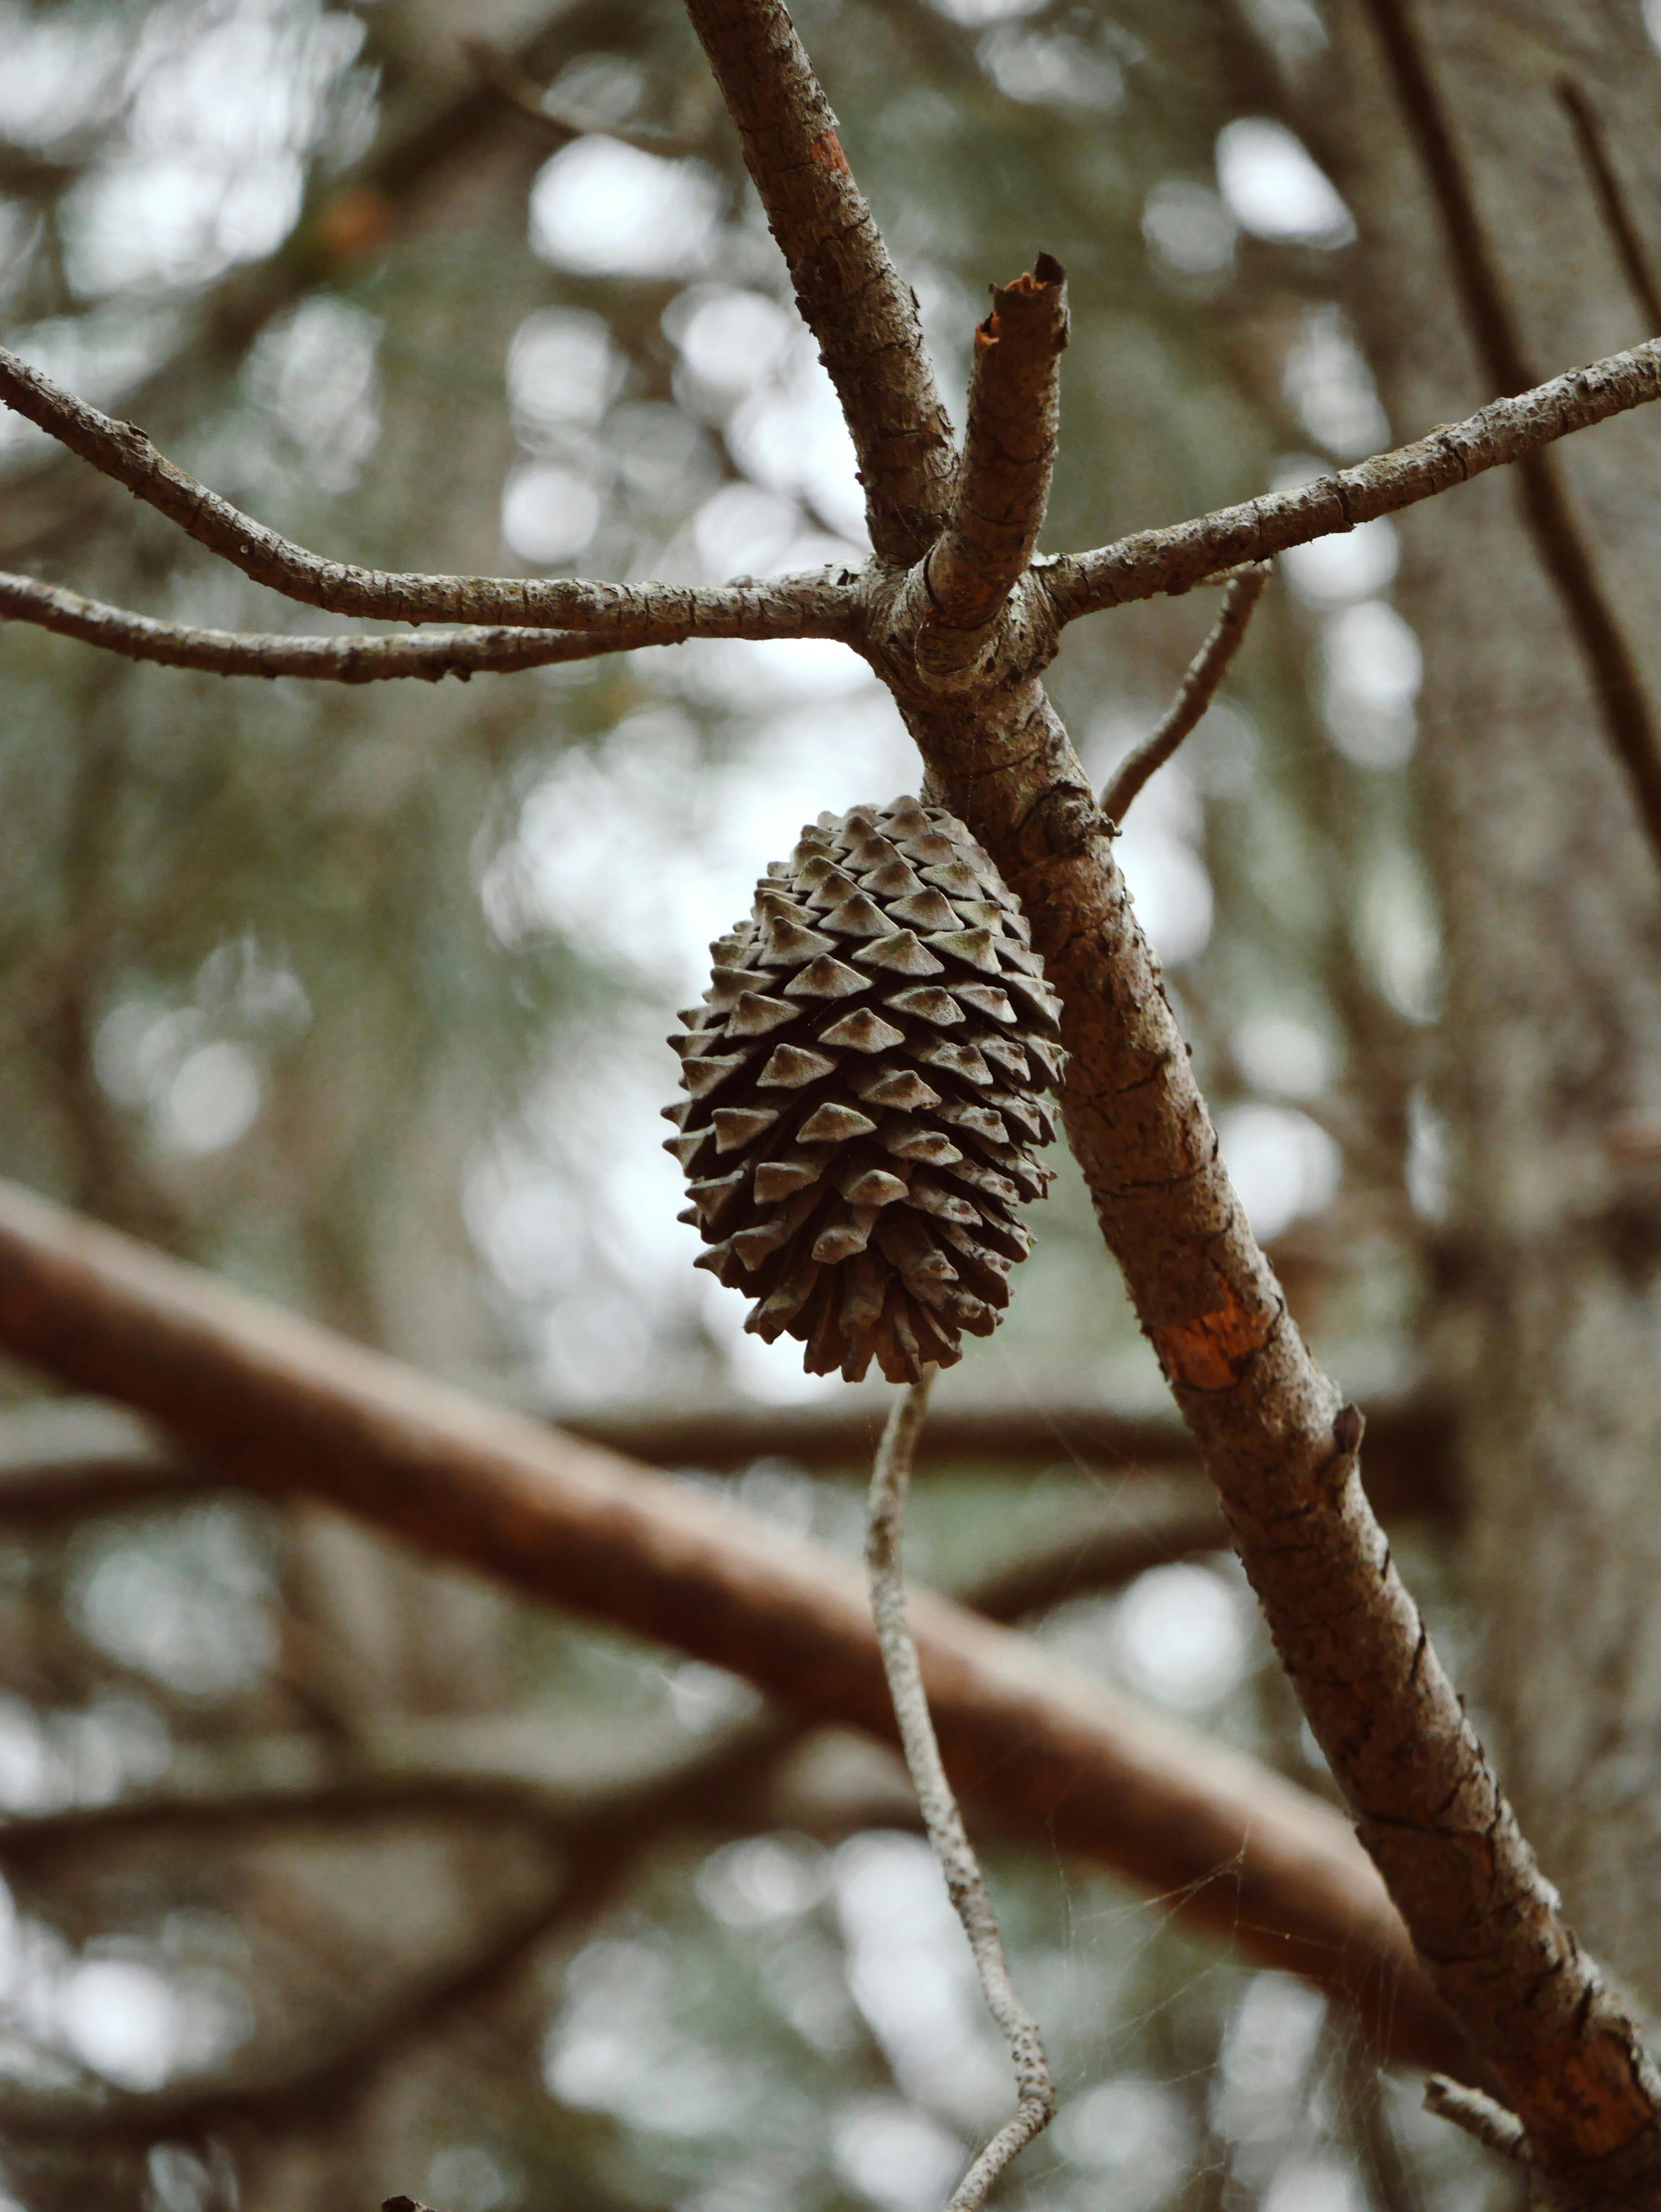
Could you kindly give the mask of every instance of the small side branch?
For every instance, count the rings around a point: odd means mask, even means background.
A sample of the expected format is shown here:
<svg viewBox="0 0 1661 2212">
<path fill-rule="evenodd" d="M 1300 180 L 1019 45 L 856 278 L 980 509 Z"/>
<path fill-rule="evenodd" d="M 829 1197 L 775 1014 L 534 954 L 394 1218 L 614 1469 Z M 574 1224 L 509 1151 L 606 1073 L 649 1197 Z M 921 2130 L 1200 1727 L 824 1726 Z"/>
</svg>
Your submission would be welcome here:
<svg viewBox="0 0 1661 2212">
<path fill-rule="evenodd" d="M 1527 2140 L 1521 2121 L 1507 2107 L 1480 2090 L 1457 2082 L 1444 2075 L 1433 2075 L 1427 2082 L 1423 2097 L 1424 2108 L 1435 2116 L 1441 2117 L 1503 2156 L 1518 2162 L 1530 2162 Z"/>
<path fill-rule="evenodd" d="M 1064 270 L 1049 254 L 1040 254 L 1031 272 L 994 293 L 994 311 L 977 330 L 964 453 L 950 520 L 927 561 L 928 583 L 938 623 L 950 631 L 975 633 L 994 620 L 1031 560 L 1047 507 L 1058 431 L 1058 360 L 1068 340 Z"/>
<path fill-rule="evenodd" d="M 976 2212 L 998 2176 L 1054 2117 L 1055 2093 L 1039 2029 L 1014 1990 L 996 1918 L 941 1759 L 908 1620 L 901 1555 L 904 1512 L 916 1437 L 924 1421 L 932 1374 L 926 1370 L 923 1381 L 907 1390 L 891 1414 L 876 1457 L 870 1492 L 867 1559 L 877 1634 L 903 1747 L 930 1844 L 969 1942 L 986 2002 L 1007 2042 L 1016 2077 L 1018 2111 L 977 2156 L 951 2200 L 948 2212 Z"/>
<path fill-rule="evenodd" d="M 287 677 L 351 684 L 411 678 L 430 682 L 485 672 L 504 673 L 583 659 L 668 641 L 650 632 L 586 632 L 495 627 L 417 635 L 330 637 L 223 632 L 159 621 L 27 578 L 0 573 L 0 620 L 21 621 L 133 659 L 226 676 Z"/>
<path fill-rule="evenodd" d="M 831 567 L 752 582 L 689 587 L 655 582 L 630 585 L 571 579 L 499 578 L 381 572 L 326 559 L 259 523 L 163 457 L 140 428 L 109 417 L 59 386 L 17 356 L 0 347 L 0 400 L 170 520 L 189 536 L 249 577 L 300 603 L 344 615 L 378 620 L 572 629 L 667 642 L 693 635 L 762 639 L 785 636 L 842 636 L 850 634 L 855 598 L 851 572 Z"/>
<path fill-rule="evenodd" d="M 922 556 L 945 520 L 955 465 L 951 430 L 924 345 L 916 299 L 895 267 L 839 142 L 835 118 L 782 0 L 688 0 L 688 11 L 740 137 L 744 158 L 791 272 L 798 306 L 821 349 L 858 455 L 872 542 L 879 557 L 909 565 Z"/>
<path fill-rule="evenodd" d="M 1280 494 L 1265 495 L 1176 526 L 1137 532 L 1093 551 L 1043 562 L 1037 569 L 1061 621 L 1165 593 L 1183 592 L 1225 568 L 1256 562 L 1418 503 L 1494 468 L 1513 463 L 1575 433 L 1661 398 L 1661 339 L 1567 373 L 1527 392 L 1496 400 L 1459 423 L 1439 427 L 1421 441 Z"/>
<path fill-rule="evenodd" d="M 1252 566 L 1234 578 L 1228 586 L 1216 623 L 1187 670 L 1172 705 L 1150 737 L 1123 763 L 1103 797 L 1102 811 L 1112 823 L 1122 823 L 1129 806 L 1147 782 L 1171 758 L 1207 713 L 1224 676 L 1238 652 L 1269 576 L 1267 567 Z"/>
</svg>

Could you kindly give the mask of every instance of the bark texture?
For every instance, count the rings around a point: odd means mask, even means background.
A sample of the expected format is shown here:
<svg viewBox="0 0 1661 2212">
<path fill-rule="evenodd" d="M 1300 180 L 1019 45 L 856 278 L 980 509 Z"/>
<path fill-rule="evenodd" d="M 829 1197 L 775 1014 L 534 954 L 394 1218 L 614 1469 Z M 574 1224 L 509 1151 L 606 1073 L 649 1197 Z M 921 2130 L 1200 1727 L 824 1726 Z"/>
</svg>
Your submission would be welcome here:
<svg viewBox="0 0 1661 2212">
<path fill-rule="evenodd" d="M 879 558 L 911 562 L 928 548 L 945 518 L 958 468 L 950 425 L 928 363 L 916 295 L 900 276 L 841 148 L 833 114 L 782 0 L 689 0 L 688 12 L 710 61 L 775 234 L 789 264 L 803 319 L 818 337 L 858 454 L 873 545 Z"/>
</svg>

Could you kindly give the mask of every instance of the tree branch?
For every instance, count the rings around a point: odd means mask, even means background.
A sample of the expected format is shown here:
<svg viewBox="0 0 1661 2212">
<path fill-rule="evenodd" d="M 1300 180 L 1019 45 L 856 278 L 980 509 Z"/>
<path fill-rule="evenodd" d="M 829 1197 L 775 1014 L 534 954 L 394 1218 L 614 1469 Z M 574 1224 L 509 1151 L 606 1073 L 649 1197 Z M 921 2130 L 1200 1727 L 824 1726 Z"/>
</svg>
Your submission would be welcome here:
<svg viewBox="0 0 1661 2212">
<path fill-rule="evenodd" d="M 1133 1302 L 1220 1495 L 1234 1540 L 1317 1739 L 1427 1966 L 1524 2122 L 1542 2164 L 1567 2169 L 1655 2137 L 1658 2089 L 1637 2031 L 1564 1921 L 1400 1577 L 1359 1479 L 1360 1419 L 1310 1357 L 1230 1182 L 1155 961 L 1136 926 L 1108 834 L 1066 734 L 1035 679 L 968 699 L 930 691 L 920 670 L 900 701 L 929 768 L 928 793 L 968 822 L 1021 899 L 1062 1011 L 1067 1131 Z M 1644 374 L 1661 386 L 1661 349 L 1652 349 Z"/>
<path fill-rule="evenodd" d="M 570 1607 L 745 1675 L 800 1712 L 891 1740 L 893 1723 L 858 1570 L 809 1546 L 787 1542 L 703 1495 L 466 1396 L 9 1186 L 0 1186 L 0 1341 L 14 1354 L 161 1418 L 203 1454 L 277 1492 L 292 1485 L 545 1601 Z M 1461 2073 L 1469 2065 L 1424 1982 L 1378 1879 L 1332 1813 L 1305 1792 L 1072 1674 L 1012 1635 L 922 1592 L 912 1613 L 925 1682 L 944 1753 L 959 1789 L 989 1790 L 1001 1819 L 1018 1832 L 1099 1858 L 1173 1896 L 1176 1908 L 1293 1971 L 1353 1996 L 1390 2048 Z"/>
<path fill-rule="evenodd" d="M 1653 340 L 1484 407 L 1460 423 L 1443 426 L 1412 444 L 1282 493 L 1269 495 L 1175 526 L 1138 532 L 1092 551 L 1040 562 L 1036 569 L 1061 621 L 1157 595 L 1185 591 L 1221 569 L 1257 561 L 1414 505 L 1496 467 L 1518 461 L 1561 439 L 1661 398 L 1661 340 Z"/>
<path fill-rule="evenodd" d="M 584 659 L 645 646 L 677 641 L 689 632 L 660 623 L 655 630 L 593 632 L 503 628 L 467 629 L 423 636 L 323 636 L 229 633 L 158 621 L 33 580 L 0 573 L 0 620 L 16 620 L 108 650 L 129 659 L 196 670 L 222 676 L 287 677 L 354 684 L 410 677 L 434 683 L 453 675 L 465 682 L 473 673 L 503 673 Z"/>
<path fill-rule="evenodd" d="M 938 630 L 970 634 L 954 644 L 958 665 L 973 657 L 975 635 L 995 620 L 1030 563 L 1047 507 L 1059 427 L 1059 357 L 1068 339 L 1064 271 L 1051 256 L 1039 255 L 1034 270 L 994 293 L 994 312 L 977 328 L 964 452 L 950 518 L 926 561 L 926 580 Z"/>
<path fill-rule="evenodd" d="M 925 348 L 915 294 L 899 276 L 839 144 L 836 119 L 781 0 L 688 0 L 688 10 L 740 137 L 744 158 L 790 270 L 798 305 L 836 387 L 857 454 L 872 543 L 880 560 L 909 567 L 926 550 L 945 520 L 956 467 L 951 431 Z"/>
<path fill-rule="evenodd" d="M 607 635 L 619 649 L 646 636 L 661 643 L 695 635 L 730 637 L 844 636 L 856 606 L 851 573 L 831 568 L 721 586 L 625 585 L 583 580 L 429 575 L 380 572 L 326 559 L 251 519 L 161 456 L 142 430 L 111 418 L 65 391 L 18 356 L 0 347 L 0 399 L 177 525 L 186 534 L 252 579 L 298 602 L 340 614 L 380 620 L 570 629 Z"/>
<path fill-rule="evenodd" d="M 319 2112 L 346 2110 L 389 2061 L 465 2009 L 487 2001 L 520 1972 L 537 1947 L 562 1925 L 592 1916 L 616 1895 L 650 1841 L 676 1818 L 684 1801 L 743 1783 L 760 1759 L 772 1758 L 789 1724 L 774 1720 L 739 1733 L 714 1753 L 642 1778 L 637 1786 L 613 1791 L 561 1836 L 564 1863 L 538 1895 L 490 1927 L 460 1958 L 419 1973 L 368 2018 L 299 2039 L 274 2063 L 244 2063 L 206 2081 L 180 2082 L 155 2093 L 97 2092 L 89 2096 L 12 2094 L 0 2096 L 0 2125 L 13 2137 L 152 2142 L 169 2135 L 190 2136 L 240 2121 L 267 2128 L 315 2124 Z"/>
<path fill-rule="evenodd" d="M 1171 758 L 1208 711 L 1226 672 L 1237 654 L 1269 578 L 1268 568 L 1252 566 L 1229 581 L 1216 623 L 1185 673 L 1174 702 L 1153 733 L 1122 763 L 1101 801 L 1101 812 L 1115 823 L 1122 824 L 1131 803 L 1151 777 Z"/>
<path fill-rule="evenodd" d="M 1178 1421 L 1165 1415 L 1134 1416 L 1098 1405 L 1058 1402 L 1018 1407 L 951 1400 L 933 1407 L 917 1448 L 917 1466 L 967 1469 L 1064 1465 L 1108 1471 L 1116 1480 L 1197 1466 L 1193 1437 Z M 811 1469 L 854 1468 L 868 1461 L 881 1428 L 874 1407 L 838 1406 L 717 1407 L 704 1411 L 655 1413 L 648 1407 L 557 1415 L 563 1427 L 618 1451 L 660 1466 L 731 1469 L 773 1455 Z M 1368 1493 L 1383 1515 L 1451 1516 L 1458 1508 L 1450 1411 L 1439 1402 L 1418 1398 L 1383 1401 L 1368 1407 Z"/>
<path fill-rule="evenodd" d="M 1520 2121 L 1501 2104 L 1484 2093 L 1433 2074 L 1427 2084 L 1422 2102 L 1427 2112 L 1445 2118 L 1504 2157 L 1517 2162 L 1529 2162 L 1527 2139 Z"/>
</svg>

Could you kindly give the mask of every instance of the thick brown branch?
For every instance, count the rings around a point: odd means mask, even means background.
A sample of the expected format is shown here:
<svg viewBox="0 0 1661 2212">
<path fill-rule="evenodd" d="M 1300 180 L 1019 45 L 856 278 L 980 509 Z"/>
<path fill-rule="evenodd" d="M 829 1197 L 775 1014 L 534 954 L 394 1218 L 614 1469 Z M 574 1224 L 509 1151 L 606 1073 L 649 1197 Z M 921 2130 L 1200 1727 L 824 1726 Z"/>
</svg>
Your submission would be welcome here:
<svg viewBox="0 0 1661 2212">
<path fill-rule="evenodd" d="M 29 579 L 0 573 L 0 620 L 16 620 L 100 647 L 128 659 L 226 676 L 287 677 L 354 684 L 409 677 L 431 682 L 486 672 L 507 673 L 678 640 L 646 631 L 585 632 L 504 628 L 459 630 L 424 636 L 321 636 L 230 633 L 161 622 Z"/>
<path fill-rule="evenodd" d="M 15 1814 L 0 1822 L 0 1865 L 61 1865 L 66 1850 L 176 1833 L 195 1837 L 287 1824 L 418 1815 L 444 1820 L 516 1817 L 561 1832 L 593 1821 L 612 1800 L 637 1804 L 648 1786 L 663 1785 L 673 1816 L 740 1832 L 769 1817 L 782 1757 L 799 1748 L 808 1731 L 772 1712 L 691 1749 L 678 1730 L 667 1748 L 639 1726 L 585 1765 L 539 1717 L 455 1720 L 380 1717 L 353 1728 L 350 1748 L 317 1735 L 274 1734 L 174 1748 L 165 1778 L 142 1795 L 38 1814 Z M 1183 1507 L 1136 1525 L 1077 1528 L 1068 1538 L 1030 1551 L 953 1594 L 960 1605 L 1008 1624 L 1068 1601 L 1116 1590 L 1146 1569 L 1195 1553 L 1226 1548 L 1227 1534 L 1215 1509 Z M 811 1824 L 816 1832 L 840 1837 L 861 1824 L 869 1792 L 845 1788 L 819 1793 Z M 740 1740 L 755 1744 L 755 1765 L 737 1788 L 733 1748 Z M 804 1825 L 797 1807 L 788 1825 Z"/>
<path fill-rule="evenodd" d="M 782 0 L 688 0 L 688 10 L 740 137 L 745 163 L 790 270 L 798 303 L 837 389 L 857 453 L 872 543 L 880 560 L 910 566 L 931 544 L 946 517 L 955 467 L 951 432 L 923 342 L 916 296 L 898 274 L 842 150 L 833 115 Z"/>
<path fill-rule="evenodd" d="M 0 1340 L 13 1354 L 153 1414 L 204 1455 L 278 1491 L 291 1484 L 544 1600 L 582 1611 L 745 1675 L 801 1712 L 891 1738 L 892 1717 L 857 1569 L 758 1528 L 707 1497 L 465 1395 L 238 1293 L 119 1236 L 6 1185 L 0 1188 Z M 1011 1829 L 1109 1862 L 1174 1897 L 1177 1909 L 1229 1932 L 1256 1954 L 1354 1996 L 1396 2051 L 1464 2071 L 1457 2042 L 1418 1972 L 1378 1878 L 1328 1808 L 1245 1759 L 1190 1737 L 940 1599 L 919 1593 L 912 1613 L 928 1693 L 948 1767 L 960 1789 L 989 1790 Z"/>
<path fill-rule="evenodd" d="M 1052 257 L 1040 254 L 1033 271 L 994 294 L 994 311 L 977 330 L 964 457 L 950 519 L 927 560 L 927 585 L 939 628 L 949 632 L 976 634 L 995 618 L 1031 560 L 1047 507 L 1059 425 L 1059 357 L 1068 338 L 1064 272 Z"/>
<path fill-rule="evenodd" d="M 1542 450 L 1520 457 L 1519 483 L 1524 511 L 1542 563 L 1553 580 L 1595 690 L 1608 738 L 1629 777 L 1642 822 L 1658 859 L 1661 857 L 1661 742 L 1638 661 L 1600 577 L 1595 552 L 1587 540 L 1554 457 Z M 1517 317 L 1484 228 L 1474 190 L 1428 60 L 1403 0 L 1366 0 L 1446 230 L 1455 279 L 1485 368 L 1497 391 L 1515 395 L 1536 380 Z"/>
<path fill-rule="evenodd" d="M 1107 836 L 1064 732 L 1035 685 L 971 720 L 958 702 L 907 699 L 908 719 L 930 763 L 932 789 L 971 823 L 1023 898 L 1050 979 L 1062 997 L 1068 1132 L 1134 1303 L 1218 1488 L 1235 1542 L 1317 1738 L 1433 1978 L 1475 2040 L 1543 2163 L 1568 2167 L 1653 2137 L 1657 2087 L 1637 2033 L 1564 1921 L 1400 1578 L 1359 1480 L 1360 1419 L 1310 1357 L 1230 1184 L 1154 960 L 1135 925 Z"/>
<path fill-rule="evenodd" d="M 1103 815 L 1116 824 L 1122 824 L 1129 805 L 1147 781 L 1172 756 L 1204 716 L 1238 649 L 1269 578 L 1268 568 L 1253 567 L 1230 580 L 1217 622 L 1186 672 L 1176 699 L 1154 731 L 1119 767 L 1101 802 Z"/>
<path fill-rule="evenodd" d="M 1441 427 L 1415 443 L 1280 494 L 1269 495 L 1177 525 L 1139 532 L 1089 553 L 1061 556 L 1037 568 L 1060 619 L 1068 621 L 1095 611 L 1189 588 L 1222 568 L 1256 561 L 1412 506 L 1494 468 L 1518 461 L 1562 438 L 1661 398 L 1661 341 L 1651 341 L 1521 393 L 1494 401 L 1460 423 Z"/>
<path fill-rule="evenodd" d="M 258 523 L 167 460 L 139 428 L 109 417 L 64 390 L 18 356 L 0 347 L 0 398 L 242 573 L 296 601 L 341 614 L 379 620 L 574 629 L 605 635 L 616 643 L 672 641 L 694 635 L 731 637 L 843 636 L 849 629 L 855 601 L 851 573 L 831 568 L 724 586 L 625 585 L 572 579 L 493 578 L 380 572 L 326 559 Z"/>
</svg>

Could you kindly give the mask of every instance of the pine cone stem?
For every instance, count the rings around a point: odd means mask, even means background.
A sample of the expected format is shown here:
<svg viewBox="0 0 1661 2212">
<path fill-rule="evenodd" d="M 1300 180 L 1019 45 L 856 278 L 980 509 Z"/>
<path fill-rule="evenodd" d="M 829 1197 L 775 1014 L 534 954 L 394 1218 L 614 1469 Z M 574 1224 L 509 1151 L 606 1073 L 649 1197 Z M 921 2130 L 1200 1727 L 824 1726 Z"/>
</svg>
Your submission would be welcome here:
<svg viewBox="0 0 1661 2212">
<path fill-rule="evenodd" d="M 986 2003 L 1005 2039 L 1017 2081 L 1018 2110 L 976 2157 L 951 2199 L 947 2212 L 976 2212 L 999 2175 L 1055 2116 L 1055 2092 L 1039 2027 L 1015 1991 L 995 1911 L 941 1759 L 907 1616 L 902 1558 L 904 1516 L 916 1443 L 923 1425 L 934 1370 L 926 1367 L 921 1379 L 906 1389 L 891 1412 L 875 1460 L 868 1501 L 867 1558 L 872 1605 L 885 1670 L 906 1760 L 929 1841 L 970 1945 Z"/>
</svg>

